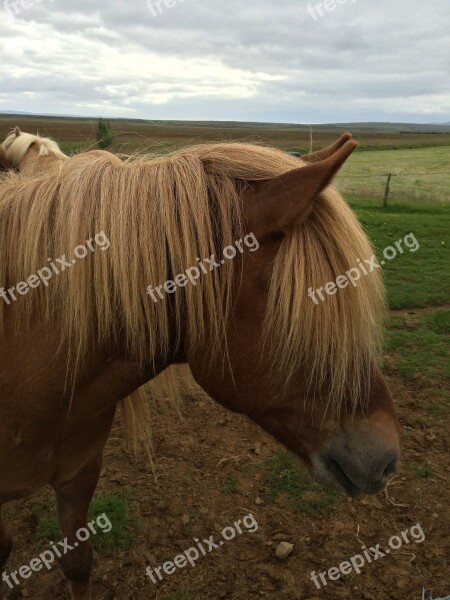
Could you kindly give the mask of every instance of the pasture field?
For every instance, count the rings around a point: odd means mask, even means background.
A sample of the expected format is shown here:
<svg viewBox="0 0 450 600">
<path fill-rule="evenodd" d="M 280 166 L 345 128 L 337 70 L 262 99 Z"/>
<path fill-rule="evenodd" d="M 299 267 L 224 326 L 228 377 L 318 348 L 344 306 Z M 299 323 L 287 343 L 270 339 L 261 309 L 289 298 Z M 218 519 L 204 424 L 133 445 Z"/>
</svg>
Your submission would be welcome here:
<svg viewBox="0 0 450 600">
<path fill-rule="evenodd" d="M 405 249 L 403 254 L 398 253 L 394 260 L 386 260 L 384 268 L 389 308 L 393 309 L 404 309 L 443 305 L 450 302 L 450 206 L 433 202 L 422 206 L 415 202 L 409 206 L 403 202 L 383 209 L 373 203 L 351 200 L 351 204 L 376 248 L 379 262 L 383 258 L 382 253 L 385 248 L 395 246 L 396 242 L 412 232 L 421 248 L 414 252 Z"/>
<path fill-rule="evenodd" d="M 214 122 L 148 121 L 115 119 L 111 121 L 115 139 L 112 151 L 130 154 L 139 151 L 157 151 L 197 143 L 215 141 L 242 141 L 263 143 L 289 150 L 298 150 L 303 153 L 323 147 L 335 141 L 343 131 L 350 130 L 359 141 L 362 149 L 371 150 L 444 146 L 450 146 L 450 126 L 377 124 L 300 125 L 266 124 L 250 123 Z M 52 137 L 60 143 L 64 152 L 74 152 L 94 147 L 96 142 L 97 119 L 28 116 L 22 115 L 0 115 L 0 130 L 3 139 L 16 124 L 29 134 L 39 131 L 40 135 Z"/>
<path fill-rule="evenodd" d="M 448 559 L 450 548 L 449 480 L 450 359 L 450 223 L 449 188 L 450 140 L 420 143 L 432 133 L 394 134 L 390 131 L 379 131 L 365 136 L 362 146 L 351 158 L 337 181 L 376 247 L 379 261 L 384 249 L 412 232 L 420 245 L 416 252 L 406 251 L 384 265 L 389 306 L 383 366 L 398 406 L 402 448 L 401 467 L 384 494 L 354 500 L 324 490 L 312 482 L 300 462 L 244 417 L 231 414 L 212 403 L 201 391 L 184 396 L 179 413 L 161 404 L 154 408 L 154 447 L 158 474 L 156 480 L 143 456 L 134 460 L 120 442 L 121 427 L 118 419 L 106 451 L 104 467 L 92 512 L 107 511 L 118 531 L 95 548 L 102 557 L 94 571 L 94 597 L 103 600 L 326 600 L 422 600 L 423 589 L 432 590 L 434 599 L 449 596 Z M 44 544 L 57 538 L 51 494 L 46 490 L 31 499 L 5 507 L 7 528 L 17 532 L 8 572 L 38 556 Z M 256 533 L 245 533 L 198 561 L 197 566 L 182 568 L 155 586 L 145 575 L 146 566 L 159 566 L 191 547 L 193 538 L 207 539 L 252 511 L 259 527 Z M 426 536 L 421 544 L 412 543 L 371 564 L 366 564 L 359 575 L 352 573 L 317 590 L 310 573 L 325 571 L 361 552 L 362 545 L 386 548 L 388 539 L 419 523 Z M 48 572 L 36 574 L 11 598 L 29 597 L 35 600 L 63 599 L 68 589 L 58 568 Z M 308 137 L 307 132 L 294 134 L 281 128 L 271 133 L 263 128 L 229 126 L 230 134 L 261 138 L 280 147 L 302 147 L 294 135 Z M 171 144 L 197 142 L 202 134 L 226 138 L 229 133 L 199 133 L 205 125 L 171 125 Z M 74 148 L 88 131 L 59 120 L 50 133 Z M 397 190 L 393 181 L 391 200 L 386 209 L 380 208 L 383 191 L 382 173 L 395 172 L 399 182 L 411 179 L 409 188 Z M 280 540 L 294 544 L 294 551 L 287 561 L 279 561 L 274 554 Z M 136 150 L 139 144 L 138 125 L 130 122 L 125 149 Z M 316 140 L 331 143 L 340 132 L 320 131 Z M 165 144 L 160 130 L 150 143 Z M 409 150 L 413 136 L 418 144 Z"/>
<path fill-rule="evenodd" d="M 111 151 L 126 154 L 138 152 L 160 153 L 197 143 L 217 141 L 241 141 L 267 144 L 287 150 L 296 150 L 304 153 L 322 148 L 334 142 L 344 130 L 350 130 L 361 145 L 343 170 L 338 180 L 340 187 L 347 197 L 353 196 L 377 203 L 382 201 L 387 175 L 392 172 L 390 201 L 410 203 L 414 201 L 449 201 L 450 185 L 450 126 L 418 126 L 383 124 L 348 124 L 321 126 L 238 123 L 169 122 L 149 121 L 129 121 L 117 119 L 111 122 L 114 133 L 114 141 Z M 4 115 L 0 115 L 0 139 L 4 139 L 9 131 L 17 125 L 27 132 L 53 137 L 60 145 L 63 151 L 70 154 L 96 147 L 97 119 L 71 119 Z"/>
<path fill-rule="evenodd" d="M 356 151 L 352 157 L 343 168 L 338 178 L 338 186 L 346 197 L 350 198 L 354 196 L 359 199 L 364 199 L 375 204 L 381 204 L 383 197 L 388 174 L 392 173 L 388 203 L 404 203 L 409 208 L 416 202 L 421 209 L 426 202 L 450 203 L 450 146 L 441 146 L 406 149 L 385 149 L 374 153 L 363 149 Z"/>
</svg>

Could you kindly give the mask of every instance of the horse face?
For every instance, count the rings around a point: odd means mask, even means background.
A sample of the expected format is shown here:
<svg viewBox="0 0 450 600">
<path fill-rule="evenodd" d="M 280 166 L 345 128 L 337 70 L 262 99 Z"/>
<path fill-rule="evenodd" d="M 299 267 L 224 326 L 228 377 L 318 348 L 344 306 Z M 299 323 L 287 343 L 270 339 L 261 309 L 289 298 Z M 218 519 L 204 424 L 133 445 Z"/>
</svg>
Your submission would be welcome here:
<svg viewBox="0 0 450 600">
<path fill-rule="evenodd" d="M 256 185 L 244 193 L 244 200 L 247 229 L 255 235 L 260 245 L 258 252 L 243 254 L 236 285 L 237 297 L 227 336 L 228 359 L 216 358 L 208 359 L 210 353 L 207 345 L 187 354 L 191 369 L 198 383 L 217 401 L 227 408 L 247 415 L 304 460 L 315 478 L 326 485 L 352 495 L 378 493 L 385 485 L 389 474 L 395 471 L 399 453 L 399 434 L 393 401 L 381 372 L 367 364 L 365 387 L 369 391 L 356 403 L 343 400 L 338 410 L 333 410 L 333 400 L 325 388 L 312 391 L 308 383 L 307 365 L 302 365 L 283 382 L 271 367 L 270 344 L 261 344 L 266 318 L 271 270 L 283 237 L 289 235 L 289 227 L 308 218 L 318 197 L 357 145 L 345 136 L 328 152 L 299 169 L 289 172 L 275 180 Z M 317 306 L 317 319 L 322 318 Z"/>
</svg>

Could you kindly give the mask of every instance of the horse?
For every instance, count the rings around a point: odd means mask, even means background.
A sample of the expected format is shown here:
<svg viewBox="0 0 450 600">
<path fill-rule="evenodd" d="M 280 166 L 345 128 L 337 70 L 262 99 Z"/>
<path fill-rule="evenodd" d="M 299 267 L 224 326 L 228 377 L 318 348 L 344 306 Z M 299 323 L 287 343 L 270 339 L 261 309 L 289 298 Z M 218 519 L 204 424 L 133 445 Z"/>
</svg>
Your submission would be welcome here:
<svg viewBox="0 0 450 600">
<path fill-rule="evenodd" d="M 0 185 L 0 331 L 0 505 L 29 496 L 48 484 L 54 489 L 61 533 L 75 549 L 60 558 L 61 567 L 69 582 L 72 600 L 90 600 L 91 542 L 78 542 L 77 532 L 87 524 L 88 509 L 99 478 L 104 449 L 119 402 L 153 380 L 153 395 L 160 389 L 158 374 L 170 375 L 176 365 L 187 364 L 196 384 L 228 410 L 246 415 L 304 461 L 315 480 L 352 496 L 379 493 L 396 469 L 400 451 L 399 430 L 394 401 L 378 364 L 386 302 L 381 274 L 375 270 L 356 284 L 344 286 L 317 306 L 306 292 L 334 281 L 354 266 L 355 257 L 371 257 L 374 251 L 357 218 L 331 182 L 358 145 L 347 133 L 330 147 L 299 159 L 273 148 L 242 143 L 202 144 L 157 157 L 137 157 L 123 162 L 81 153 L 29 178 L 11 172 Z M 0 567 L 7 562 L 12 540 L 0 525 Z"/>
<path fill-rule="evenodd" d="M 63 161 L 70 158 L 60 150 L 59 145 L 53 140 L 23 132 L 16 126 L 0 147 L 0 168 L 3 164 L 3 170 L 8 171 L 14 169 L 24 177 L 30 177 L 56 167 Z M 151 434 L 149 416 L 144 388 L 133 393 L 119 404 L 121 411 L 124 433 L 131 449 L 135 455 L 144 451 L 152 461 Z M 120 164 L 121 160 L 118 156 L 103 150 L 90 150 L 85 152 L 85 157 L 89 156 L 92 161 L 98 158 L 107 159 L 112 163 Z"/>
<path fill-rule="evenodd" d="M 39 174 L 46 170 L 58 168 L 62 162 L 68 160 L 70 157 L 63 153 L 57 143 L 51 139 L 23 132 L 17 126 L 8 136 L 0 147 L 0 165 L 3 156 L 5 166 L 4 170 L 15 169 L 24 176 L 29 177 Z M 121 159 L 116 155 L 106 151 L 96 149 L 83 152 L 87 156 L 92 160 L 99 158 L 107 159 L 116 164 L 121 163 Z"/>
<path fill-rule="evenodd" d="M 57 143 L 50 139 L 22 132 L 19 127 L 16 126 L 3 143 L 1 147 L 4 155 L 8 162 L 12 164 L 14 168 L 20 169 L 23 174 L 30 176 L 39 173 L 43 169 L 55 168 L 63 161 L 68 160 L 69 157 L 61 151 Z"/>
</svg>

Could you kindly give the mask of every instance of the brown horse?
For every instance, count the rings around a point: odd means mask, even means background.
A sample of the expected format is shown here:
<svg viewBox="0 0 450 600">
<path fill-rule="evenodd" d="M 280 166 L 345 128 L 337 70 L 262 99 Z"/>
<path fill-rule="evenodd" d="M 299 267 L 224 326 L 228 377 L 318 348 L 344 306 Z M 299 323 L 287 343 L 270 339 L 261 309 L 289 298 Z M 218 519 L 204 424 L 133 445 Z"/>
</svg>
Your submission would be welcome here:
<svg viewBox="0 0 450 600">
<path fill-rule="evenodd" d="M 246 414 L 302 458 L 319 481 L 353 495 L 381 491 L 399 456 L 399 437 L 394 405 L 385 380 L 376 365 L 384 310 L 383 286 L 377 271 L 361 280 L 356 287 L 348 286 L 316 307 L 306 292 L 334 281 L 354 265 L 355 258 L 371 257 L 374 252 L 356 218 L 330 182 L 357 145 L 346 133 L 333 147 L 300 160 L 277 150 L 244 144 L 203 145 L 151 160 L 143 158 L 124 163 L 84 154 L 62 161 L 59 167 L 28 178 L 11 172 L 0 185 L 0 362 L 0 504 L 26 497 L 50 483 L 55 492 L 62 535 L 73 541 L 79 528 L 86 526 L 88 508 L 99 477 L 103 450 L 119 402 L 172 365 L 187 362 L 198 384 L 227 409 Z M 86 541 L 60 560 L 74 600 L 90 599 L 91 545 Z M 6 562 L 12 542 L 0 526 L 0 566 Z"/>
<path fill-rule="evenodd" d="M 61 163 L 69 158 L 60 150 L 59 146 L 54 140 L 23 132 L 16 126 L 0 147 L 0 170 L 7 171 L 15 169 L 23 177 L 30 177 L 59 167 Z M 132 450 L 136 453 L 142 451 L 146 452 L 151 460 L 151 436 L 148 405 L 148 401 L 143 388 L 136 391 L 128 397 L 119 403 L 124 431 Z M 113 164 L 121 164 L 121 160 L 116 155 L 103 150 L 91 150 L 85 152 L 84 156 L 92 161 L 100 158 L 103 162 L 107 160 Z M 170 389 L 171 381 L 166 381 Z"/>
</svg>

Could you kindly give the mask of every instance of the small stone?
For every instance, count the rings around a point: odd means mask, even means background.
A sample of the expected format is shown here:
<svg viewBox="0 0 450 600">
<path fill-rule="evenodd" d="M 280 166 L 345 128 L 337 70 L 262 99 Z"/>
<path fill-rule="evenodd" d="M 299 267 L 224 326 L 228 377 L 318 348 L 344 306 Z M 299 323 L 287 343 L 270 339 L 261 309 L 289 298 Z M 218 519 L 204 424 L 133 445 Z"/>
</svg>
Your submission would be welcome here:
<svg viewBox="0 0 450 600">
<path fill-rule="evenodd" d="M 294 549 L 293 545 L 287 542 L 281 542 L 278 546 L 276 550 L 276 557 L 281 560 L 286 560 L 292 553 Z"/>
<path fill-rule="evenodd" d="M 190 519 L 189 515 L 185 514 L 184 513 L 181 519 L 183 525 L 185 525 L 189 524 L 190 520 Z"/>
<path fill-rule="evenodd" d="M 255 500 L 255 504 L 257 505 L 261 505 L 265 502 L 259 497 L 258 496 Z"/>
<path fill-rule="evenodd" d="M 256 455 L 260 455 L 262 450 L 261 449 L 261 444 L 257 443 L 252 449 L 252 450 Z"/>
</svg>

